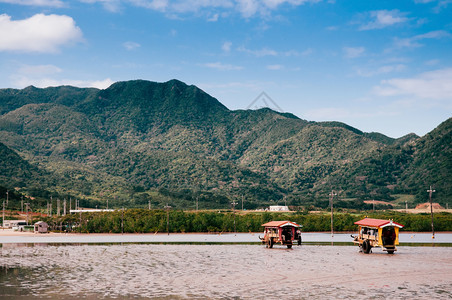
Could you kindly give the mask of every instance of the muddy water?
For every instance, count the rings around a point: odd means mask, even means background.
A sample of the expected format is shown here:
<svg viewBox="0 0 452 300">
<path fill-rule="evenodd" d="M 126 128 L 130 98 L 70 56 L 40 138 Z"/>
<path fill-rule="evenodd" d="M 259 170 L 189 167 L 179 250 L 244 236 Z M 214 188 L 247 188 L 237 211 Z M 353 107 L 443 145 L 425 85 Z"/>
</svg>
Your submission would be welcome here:
<svg viewBox="0 0 452 300">
<path fill-rule="evenodd" d="M 260 245 L 181 245 L 117 244 L 113 245 L 80 245 L 17 247 L 10 245 L 0 249 L 0 299 L 26 299 L 35 298 L 58 299 L 110 299 L 114 298 L 155 299 L 301 299 L 349 298 L 400 299 L 406 298 L 443 299 L 452 298 L 452 247 L 402 247 L 392 256 L 375 248 L 373 255 L 359 253 L 357 247 L 345 246 L 320 246 L 304 245 L 290 250 L 283 248 L 267 249 Z"/>
</svg>

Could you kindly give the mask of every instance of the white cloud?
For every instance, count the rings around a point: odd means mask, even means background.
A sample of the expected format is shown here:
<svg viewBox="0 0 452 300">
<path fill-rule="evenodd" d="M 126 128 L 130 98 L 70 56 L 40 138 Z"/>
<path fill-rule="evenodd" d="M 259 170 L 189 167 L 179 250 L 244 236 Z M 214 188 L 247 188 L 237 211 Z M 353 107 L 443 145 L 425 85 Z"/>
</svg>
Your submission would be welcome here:
<svg viewBox="0 0 452 300">
<path fill-rule="evenodd" d="M 111 12 L 116 12 L 120 11 L 120 8 L 121 0 L 79 0 L 79 1 L 92 4 L 94 3 L 98 3 L 102 4 L 105 9 Z"/>
<path fill-rule="evenodd" d="M 437 3 L 437 4 L 433 9 L 433 10 L 435 13 L 439 13 L 443 8 L 448 8 L 446 7 L 450 4 L 452 4 L 452 0 L 415 0 L 415 3 L 427 4 L 430 3 Z"/>
<path fill-rule="evenodd" d="M 357 69 L 357 73 L 359 76 L 366 77 L 371 77 L 377 75 L 379 75 L 389 73 L 398 72 L 402 71 L 406 69 L 406 66 L 403 64 L 398 64 L 396 65 L 385 65 L 377 68 L 367 69 Z"/>
<path fill-rule="evenodd" d="M 257 15 L 262 16 L 269 16 L 271 12 L 276 10 L 281 6 L 285 5 L 298 6 L 308 3 L 316 3 L 322 0 L 189 0 L 128 0 L 127 2 L 135 6 L 162 12 L 172 18 L 178 18 L 179 15 L 192 13 L 198 16 L 204 16 L 210 22 L 217 21 L 220 16 L 230 15 L 231 12 L 239 13 L 243 18 L 250 18 Z M 117 11 L 121 0 L 80 0 L 86 3 L 102 3 L 106 9 L 113 11 Z"/>
<path fill-rule="evenodd" d="M 130 50 L 134 50 L 142 46 L 138 43 L 129 41 L 124 43 L 123 44 L 124 48 L 130 51 Z"/>
<path fill-rule="evenodd" d="M 256 0 L 236 0 L 236 10 L 240 12 L 244 18 L 249 18 L 257 14 L 264 15 L 262 16 L 269 15 L 273 10 L 277 10 L 279 6 L 286 4 L 294 6 L 298 6 L 302 5 L 306 3 L 316 3 L 321 1 L 319 0 L 264 0 L 260 1 Z"/>
<path fill-rule="evenodd" d="M 267 68 L 269 70 L 280 70 L 284 68 L 284 66 L 277 64 L 273 65 L 268 65 Z"/>
<path fill-rule="evenodd" d="M 344 47 L 343 49 L 344 57 L 349 58 L 355 58 L 359 57 L 363 55 L 365 51 L 365 48 L 363 47 Z"/>
<path fill-rule="evenodd" d="M 23 65 L 23 66 L 19 68 L 19 73 L 29 75 L 45 75 L 54 74 L 62 72 L 62 71 L 63 70 L 56 66 L 52 65 Z"/>
<path fill-rule="evenodd" d="M 424 34 L 413 36 L 415 37 L 399 39 L 397 37 L 395 40 L 395 44 L 396 48 L 405 48 L 403 47 L 412 48 L 421 47 L 424 45 L 420 43 L 422 40 L 429 39 L 433 39 L 452 38 L 452 35 L 448 32 L 443 30 L 440 30 L 436 31 L 432 31 Z"/>
<path fill-rule="evenodd" d="M 406 13 L 402 13 L 398 10 L 385 10 L 371 11 L 368 16 L 373 20 L 365 24 L 360 27 L 360 30 L 367 30 L 380 29 L 397 24 L 406 22 L 409 20 L 406 16 Z"/>
<path fill-rule="evenodd" d="M 71 17 L 63 15 L 51 15 L 37 14 L 27 19 L 15 21 L 8 15 L 2 14 L 0 17 L 0 51 L 44 52 L 49 53 L 58 52 L 61 46 L 71 44 L 82 40 L 82 33 L 79 27 L 76 26 L 74 21 Z"/>
<path fill-rule="evenodd" d="M 36 6 L 51 7 L 55 7 L 59 8 L 64 6 L 63 2 L 59 0 L 0 0 L 0 3 L 7 3 L 20 5 L 31 6 Z"/>
<path fill-rule="evenodd" d="M 206 20 L 209 22 L 217 22 L 219 18 L 219 14 L 217 13 L 215 13 L 215 14 L 211 16 L 211 17 Z"/>
<path fill-rule="evenodd" d="M 228 41 L 227 41 L 225 42 L 224 42 L 222 46 L 222 50 L 225 52 L 230 52 L 231 50 L 232 42 Z"/>
<path fill-rule="evenodd" d="M 168 10 L 178 13 L 185 13 L 192 12 L 197 13 L 203 10 L 208 9 L 229 8 L 233 7 L 233 2 L 228 0 L 193 0 L 189 1 L 185 0 L 178 1 L 168 1 Z"/>
<path fill-rule="evenodd" d="M 88 87 L 94 87 L 100 89 L 105 89 L 112 85 L 115 82 L 110 79 L 111 78 L 107 78 L 103 80 L 102 80 L 87 82 L 86 82 Z"/>
<path fill-rule="evenodd" d="M 220 62 L 215 62 L 213 63 L 208 63 L 204 64 L 204 66 L 210 68 L 219 70 L 224 71 L 238 70 L 242 70 L 243 68 L 244 67 L 234 65 L 226 64 L 224 64 Z"/>
<path fill-rule="evenodd" d="M 313 53 L 313 49 L 309 48 L 304 51 L 300 52 L 295 50 L 291 50 L 281 53 L 282 55 L 287 56 L 296 56 L 294 57 L 303 56 L 307 56 Z"/>
<path fill-rule="evenodd" d="M 267 48 L 263 48 L 259 50 L 254 50 L 248 49 L 244 47 L 239 47 L 237 50 L 241 52 L 244 52 L 252 55 L 257 57 L 272 56 L 277 56 L 278 54 L 278 52 L 274 50 Z"/>
<path fill-rule="evenodd" d="M 108 88 L 111 84 L 115 83 L 109 78 L 103 80 L 93 81 L 81 80 L 63 79 L 41 78 L 31 78 L 24 76 L 20 76 L 14 79 L 14 85 L 19 88 L 23 88 L 27 86 L 33 85 L 33 86 L 41 88 L 59 86 L 66 85 L 80 87 L 92 87 L 102 89 Z"/>
<path fill-rule="evenodd" d="M 169 5 L 170 0 L 130 0 L 130 2 L 136 6 L 154 10 L 161 11 L 165 11 Z"/>
<path fill-rule="evenodd" d="M 313 53 L 313 49 L 309 48 L 304 51 L 300 52 L 296 50 L 291 50 L 278 52 L 278 51 L 265 47 L 261 49 L 253 50 L 255 49 L 249 49 L 243 46 L 237 48 L 237 51 L 246 53 L 252 55 L 256 57 L 275 56 L 292 57 L 307 56 Z"/>
<path fill-rule="evenodd" d="M 438 65 L 440 62 L 440 60 L 436 59 L 431 59 L 433 60 L 429 60 L 424 63 L 425 65 L 430 66 Z"/>
<path fill-rule="evenodd" d="M 233 7 L 233 1 L 227 0 L 193 0 L 189 1 L 183 0 L 129 0 L 129 2 L 136 6 L 158 11 L 164 12 L 170 15 L 176 14 L 195 13 L 199 13 L 204 10 L 214 9 L 221 8 L 229 8 Z M 210 19 L 216 15 L 210 15 Z"/>
<path fill-rule="evenodd" d="M 427 99 L 444 99 L 452 101 L 452 68 L 447 68 L 423 73 L 413 78 L 396 78 L 387 80 L 383 80 L 379 86 L 374 87 L 374 91 L 377 95 L 384 96 L 394 96 L 407 95 L 409 96 Z"/>
<path fill-rule="evenodd" d="M 259 5 L 258 1 L 254 0 L 237 0 L 237 4 L 236 6 L 237 10 L 241 13 L 243 17 L 248 18 L 256 14 L 259 9 Z"/>
</svg>

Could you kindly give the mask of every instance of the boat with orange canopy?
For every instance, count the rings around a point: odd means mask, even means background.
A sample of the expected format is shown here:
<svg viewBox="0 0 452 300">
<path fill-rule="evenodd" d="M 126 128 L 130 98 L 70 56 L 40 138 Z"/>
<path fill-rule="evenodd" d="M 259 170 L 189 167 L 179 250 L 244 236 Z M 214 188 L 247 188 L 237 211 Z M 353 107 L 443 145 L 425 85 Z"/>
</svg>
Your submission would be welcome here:
<svg viewBox="0 0 452 300">
<path fill-rule="evenodd" d="M 301 233 L 300 228 L 303 226 L 294 222 L 288 221 L 272 221 L 261 225 L 265 228 L 264 231 L 264 237 L 260 238 L 263 244 L 265 244 L 267 248 L 272 248 L 276 244 L 286 245 L 290 249 L 295 242 L 299 245 L 301 245 Z"/>
<path fill-rule="evenodd" d="M 370 218 L 365 218 L 361 220 L 354 223 L 359 226 L 359 231 L 357 236 L 351 236 L 355 239 L 353 242 L 359 246 L 362 251 L 367 254 L 371 252 L 372 247 L 380 247 L 389 254 L 393 254 L 395 250 L 397 252 L 396 246 L 399 245 L 399 229 L 403 228 L 404 226 L 391 220 L 376 219 Z"/>
</svg>

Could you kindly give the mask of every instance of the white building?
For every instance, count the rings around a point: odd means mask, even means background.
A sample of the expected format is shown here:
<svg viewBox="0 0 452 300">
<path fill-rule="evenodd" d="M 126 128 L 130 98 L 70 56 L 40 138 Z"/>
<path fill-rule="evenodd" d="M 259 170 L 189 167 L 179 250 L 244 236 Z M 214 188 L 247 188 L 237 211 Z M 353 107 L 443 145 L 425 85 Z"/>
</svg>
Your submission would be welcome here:
<svg viewBox="0 0 452 300">
<path fill-rule="evenodd" d="M 11 228 L 15 226 L 18 226 L 20 222 L 22 224 L 20 225 L 24 225 L 22 223 L 28 224 L 26 222 L 26 220 L 9 220 L 5 219 L 3 224 L 4 228 Z"/>
<path fill-rule="evenodd" d="M 285 211 L 290 211 L 288 207 L 289 206 L 282 206 L 276 205 L 278 206 L 270 206 L 269 210 L 272 211 L 278 211 L 276 212 Z"/>
</svg>

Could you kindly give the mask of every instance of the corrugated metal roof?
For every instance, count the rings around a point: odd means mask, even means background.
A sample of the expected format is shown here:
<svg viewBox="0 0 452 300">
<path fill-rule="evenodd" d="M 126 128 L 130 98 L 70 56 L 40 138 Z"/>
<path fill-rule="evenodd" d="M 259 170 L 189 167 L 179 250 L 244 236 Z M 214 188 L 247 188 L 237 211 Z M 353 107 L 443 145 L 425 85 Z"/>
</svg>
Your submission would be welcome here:
<svg viewBox="0 0 452 300">
<path fill-rule="evenodd" d="M 358 225 L 371 227 L 375 227 L 379 228 L 380 227 L 393 226 L 401 228 L 404 227 L 404 226 L 391 220 L 386 220 L 369 218 L 365 218 L 361 220 L 354 223 L 354 224 Z"/>
<path fill-rule="evenodd" d="M 273 221 L 266 223 L 261 225 L 261 226 L 268 227 L 282 227 L 287 226 L 302 227 L 302 226 L 294 222 L 288 221 Z"/>
</svg>

